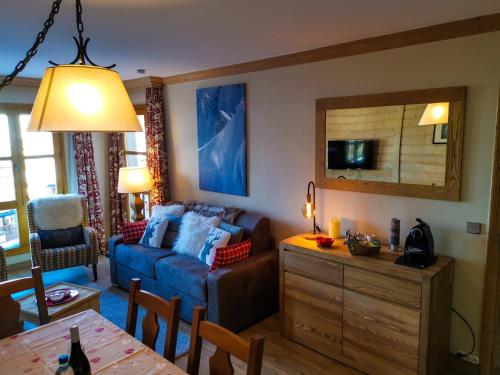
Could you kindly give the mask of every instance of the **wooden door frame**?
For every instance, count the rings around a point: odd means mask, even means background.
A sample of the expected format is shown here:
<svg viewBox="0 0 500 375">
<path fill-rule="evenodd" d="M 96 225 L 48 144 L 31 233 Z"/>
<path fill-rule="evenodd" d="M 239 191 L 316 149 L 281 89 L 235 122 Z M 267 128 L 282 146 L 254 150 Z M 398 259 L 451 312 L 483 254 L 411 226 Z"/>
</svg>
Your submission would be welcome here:
<svg viewBox="0 0 500 375">
<path fill-rule="evenodd" d="M 499 88 L 497 111 L 497 118 L 495 142 L 493 171 L 491 189 L 490 211 L 489 216 L 489 226 L 487 242 L 487 252 L 484 285 L 482 323 L 481 332 L 480 355 L 480 375 L 492 375 L 494 372 L 494 353 L 495 335 L 500 333 L 498 326 L 498 322 L 500 311 L 500 205 L 500 90 Z"/>
</svg>

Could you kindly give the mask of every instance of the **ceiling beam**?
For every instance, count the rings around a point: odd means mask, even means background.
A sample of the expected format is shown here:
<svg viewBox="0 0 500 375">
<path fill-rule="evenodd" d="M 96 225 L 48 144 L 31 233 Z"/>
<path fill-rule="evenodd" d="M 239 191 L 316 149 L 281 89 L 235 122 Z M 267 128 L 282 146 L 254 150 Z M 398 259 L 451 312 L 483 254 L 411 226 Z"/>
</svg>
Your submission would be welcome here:
<svg viewBox="0 0 500 375">
<path fill-rule="evenodd" d="M 291 66 L 363 54 L 440 41 L 496 31 L 500 31 L 500 13 L 487 15 L 425 27 L 391 34 L 342 43 L 295 53 L 214 68 L 170 76 L 163 78 L 163 84 L 169 85 L 222 77 Z"/>
</svg>

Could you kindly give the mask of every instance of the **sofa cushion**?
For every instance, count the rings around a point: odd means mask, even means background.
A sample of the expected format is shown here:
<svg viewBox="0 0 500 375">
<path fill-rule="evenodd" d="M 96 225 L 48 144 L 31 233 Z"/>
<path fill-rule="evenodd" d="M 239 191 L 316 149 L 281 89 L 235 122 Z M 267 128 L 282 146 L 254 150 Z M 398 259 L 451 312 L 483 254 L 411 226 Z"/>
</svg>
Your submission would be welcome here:
<svg viewBox="0 0 500 375">
<path fill-rule="evenodd" d="M 146 228 L 148 224 L 148 219 L 143 221 L 128 223 L 124 224 L 122 228 L 123 242 L 126 244 L 137 244 L 143 235 Z"/>
<path fill-rule="evenodd" d="M 231 234 L 231 237 L 228 243 L 228 245 L 232 245 L 241 242 L 244 233 L 244 229 L 238 226 L 227 223 L 223 221 L 219 224 L 219 228 Z"/>
<path fill-rule="evenodd" d="M 172 248 L 174 245 L 179 233 L 181 222 L 182 224 L 182 216 L 180 217 L 172 215 L 165 215 L 168 219 L 168 225 L 167 230 L 163 238 L 161 247 L 168 248 Z"/>
<path fill-rule="evenodd" d="M 158 279 L 161 283 L 165 283 L 174 288 L 202 301 L 207 301 L 207 282 L 209 267 L 198 259 L 188 255 L 180 254 L 175 255 L 160 259 L 155 266 L 155 271 Z"/>
<path fill-rule="evenodd" d="M 171 250 L 160 248 L 154 248 L 137 244 L 121 244 L 116 247 L 116 262 L 132 270 L 140 273 L 151 278 L 155 278 L 155 263 L 160 259 L 167 257 L 169 257 L 174 254 Z"/>
<path fill-rule="evenodd" d="M 49 230 L 37 230 L 40 238 L 42 249 L 58 248 L 72 246 L 82 244 L 86 241 L 84 241 L 83 229 L 81 225 L 75 227 L 63 229 Z"/>
<path fill-rule="evenodd" d="M 190 255 L 197 258 L 208 236 L 208 234 L 212 226 L 217 227 L 220 223 L 220 218 L 215 216 L 213 217 L 206 217 L 193 212 L 188 212 L 183 215 L 179 234 L 173 248 L 176 253 Z"/>
</svg>

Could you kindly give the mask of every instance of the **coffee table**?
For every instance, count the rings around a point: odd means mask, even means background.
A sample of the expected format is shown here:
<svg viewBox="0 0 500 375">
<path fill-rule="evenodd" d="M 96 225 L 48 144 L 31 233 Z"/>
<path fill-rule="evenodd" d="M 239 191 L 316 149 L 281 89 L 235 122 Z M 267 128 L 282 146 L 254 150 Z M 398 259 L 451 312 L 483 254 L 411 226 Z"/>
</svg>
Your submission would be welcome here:
<svg viewBox="0 0 500 375">
<path fill-rule="evenodd" d="M 52 322 L 69 316 L 86 310 L 91 309 L 99 313 L 100 311 L 100 304 L 99 302 L 100 290 L 68 283 L 61 282 L 53 285 L 45 289 L 45 291 L 50 291 L 63 288 L 70 288 L 78 290 L 79 294 L 75 299 L 64 304 L 52 306 L 48 306 L 49 321 Z M 21 306 L 21 319 L 40 325 L 35 295 L 34 292 L 18 300 Z"/>
</svg>

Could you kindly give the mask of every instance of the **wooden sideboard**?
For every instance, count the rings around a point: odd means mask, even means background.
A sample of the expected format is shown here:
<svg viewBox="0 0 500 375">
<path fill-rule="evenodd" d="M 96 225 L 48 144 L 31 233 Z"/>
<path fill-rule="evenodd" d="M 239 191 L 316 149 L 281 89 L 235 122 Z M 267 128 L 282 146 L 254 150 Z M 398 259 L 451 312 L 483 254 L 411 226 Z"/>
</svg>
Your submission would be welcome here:
<svg viewBox="0 0 500 375">
<path fill-rule="evenodd" d="M 399 255 L 382 248 L 380 255 L 367 257 L 350 255 L 344 244 L 336 245 L 331 249 L 317 248 L 315 241 L 306 240 L 301 236 L 296 236 L 280 242 L 280 324 L 281 334 L 289 339 L 369 374 L 432 374 L 441 375 L 445 373 L 449 346 L 451 305 L 454 262 L 452 258 L 441 256 L 435 265 L 422 270 L 397 265 L 393 262 Z"/>
</svg>

